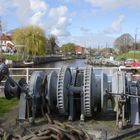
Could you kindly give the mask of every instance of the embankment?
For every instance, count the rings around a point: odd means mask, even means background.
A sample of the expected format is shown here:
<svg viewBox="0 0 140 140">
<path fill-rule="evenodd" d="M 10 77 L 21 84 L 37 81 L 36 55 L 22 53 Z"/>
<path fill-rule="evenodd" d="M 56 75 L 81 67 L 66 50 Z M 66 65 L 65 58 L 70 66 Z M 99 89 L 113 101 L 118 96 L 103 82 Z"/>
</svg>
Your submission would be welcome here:
<svg viewBox="0 0 140 140">
<path fill-rule="evenodd" d="M 28 63 L 28 64 L 23 63 L 23 61 L 13 61 L 11 65 L 9 66 L 12 67 L 25 67 L 35 65 L 44 64 L 52 62 L 60 61 L 64 61 L 72 59 L 75 59 L 71 57 L 56 56 L 45 56 L 41 57 L 37 57 L 33 58 L 32 62 L 33 60 L 33 64 Z"/>
</svg>

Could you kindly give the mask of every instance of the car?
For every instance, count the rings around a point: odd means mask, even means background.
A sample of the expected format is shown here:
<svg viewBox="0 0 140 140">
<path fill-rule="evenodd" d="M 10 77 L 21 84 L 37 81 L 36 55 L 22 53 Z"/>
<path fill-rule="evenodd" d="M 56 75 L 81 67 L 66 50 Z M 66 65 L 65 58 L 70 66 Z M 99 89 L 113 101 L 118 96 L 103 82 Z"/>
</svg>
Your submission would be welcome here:
<svg viewBox="0 0 140 140">
<path fill-rule="evenodd" d="M 130 67 L 131 67 L 133 62 L 134 62 L 134 59 L 127 59 L 125 62 L 125 66 Z"/>
</svg>

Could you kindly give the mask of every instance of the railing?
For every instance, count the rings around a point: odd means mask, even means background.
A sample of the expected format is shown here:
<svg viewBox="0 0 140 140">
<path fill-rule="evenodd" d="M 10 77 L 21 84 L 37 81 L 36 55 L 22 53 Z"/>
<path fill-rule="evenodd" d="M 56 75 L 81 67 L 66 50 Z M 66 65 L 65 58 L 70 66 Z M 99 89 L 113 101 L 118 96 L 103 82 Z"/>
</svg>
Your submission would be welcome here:
<svg viewBox="0 0 140 140">
<path fill-rule="evenodd" d="M 59 68 L 9 68 L 10 74 L 10 76 L 14 78 L 14 79 L 18 79 L 22 77 L 23 77 L 25 78 L 27 83 L 29 83 L 29 80 L 31 75 L 33 71 L 44 71 L 48 72 L 46 71 L 51 70 L 59 71 L 61 69 Z M 93 67 L 93 70 L 115 70 L 130 69 L 140 69 L 140 66 L 139 68 L 133 67 L 128 68 L 120 67 Z M 0 84 L 0 89 L 5 87 L 3 85 L 3 84 Z M 71 67 L 72 70 L 76 69 L 75 67 Z M 85 69 L 85 67 L 80 67 L 80 69 Z M 4 80 L 0 83 L 4 83 L 6 81 Z M 15 71 L 19 72 L 18 73 L 18 74 L 15 74 Z M 95 76 L 97 76 L 97 77 L 101 75 L 99 74 Z M 108 75 L 109 77 L 112 75 Z M 22 72 L 22 74 L 19 74 L 20 73 Z"/>
<path fill-rule="evenodd" d="M 29 80 L 31 75 L 33 71 L 43 71 L 52 70 L 56 70 L 57 71 L 61 69 L 59 68 L 9 68 L 10 74 L 10 76 L 14 79 L 16 79 L 25 78 L 27 83 L 29 83 Z M 3 80 L 2 82 L 1 80 L 0 89 L 1 89 L 5 88 L 4 87 L 5 80 Z M 17 75 L 16 73 L 17 71 Z"/>
<path fill-rule="evenodd" d="M 59 70 L 60 68 L 9 68 L 9 71 L 18 71 L 20 73 L 19 71 L 21 71 L 26 74 L 20 74 L 20 75 L 18 75 L 16 74 L 16 75 L 10 74 L 11 77 L 25 77 L 26 78 L 26 82 L 29 83 L 29 78 L 31 76 L 31 74 L 33 71 L 47 71 L 47 70 Z M 24 71 L 24 72 L 23 71 Z"/>
</svg>

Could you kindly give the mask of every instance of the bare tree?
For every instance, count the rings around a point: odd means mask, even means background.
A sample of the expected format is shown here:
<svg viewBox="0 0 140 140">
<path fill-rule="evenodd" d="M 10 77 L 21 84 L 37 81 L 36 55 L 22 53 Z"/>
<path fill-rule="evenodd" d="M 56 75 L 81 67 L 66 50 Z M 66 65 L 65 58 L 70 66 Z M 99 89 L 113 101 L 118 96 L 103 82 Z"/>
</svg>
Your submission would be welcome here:
<svg viewBox="0 0 140 140">
<path fill-rule="evenodd" d="M 114 43 L 114 47 L 120 51 L 121 52 L 127 52 L 128 51 L 133 47 L 134 39 L 129 33 L 126 33 L 122 35 L 117 38 Z"/>
</svg>

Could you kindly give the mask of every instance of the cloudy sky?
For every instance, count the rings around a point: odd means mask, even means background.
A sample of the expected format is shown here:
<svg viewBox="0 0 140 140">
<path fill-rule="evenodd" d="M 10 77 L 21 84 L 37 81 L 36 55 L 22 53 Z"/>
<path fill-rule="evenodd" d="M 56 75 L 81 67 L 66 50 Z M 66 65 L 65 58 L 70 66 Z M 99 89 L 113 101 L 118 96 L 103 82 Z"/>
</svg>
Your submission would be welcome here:
<svg viewBox="0 0 140 140">
<path fill-rule="evenodd" d="M 25 26 L 30 24 L 34 25 L 38 25 L 42 27 L 45 31 L 47 36 L 48 35 L 52 34 L 56 36 L 60 45 L 69 42 L 73 42 L 86 47 L 98 47 L 96 46 L 105 47 L 107 43 L 109 48 L 111 47 L 115 38 L 124 33 L 130 33 L 134 37 L 135 31 L 136 33 L 136 28 L 140 28 L 140 0 L 0 0 L 0 15 L 3 22 L 3 29 L 7 31 L 20 27 Z M 137 30 L 138 37 L 140 38 L 140 30 Z"/>
</svg>

